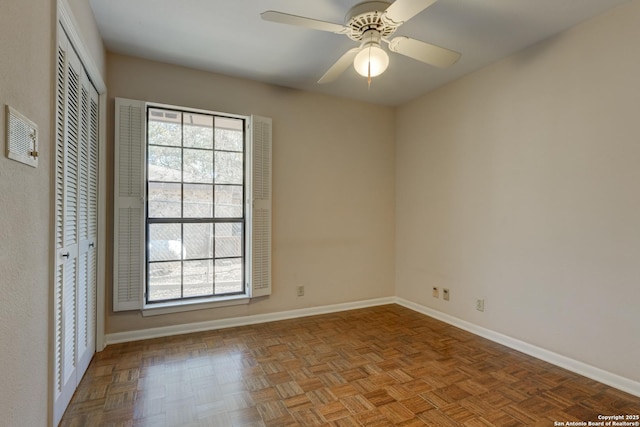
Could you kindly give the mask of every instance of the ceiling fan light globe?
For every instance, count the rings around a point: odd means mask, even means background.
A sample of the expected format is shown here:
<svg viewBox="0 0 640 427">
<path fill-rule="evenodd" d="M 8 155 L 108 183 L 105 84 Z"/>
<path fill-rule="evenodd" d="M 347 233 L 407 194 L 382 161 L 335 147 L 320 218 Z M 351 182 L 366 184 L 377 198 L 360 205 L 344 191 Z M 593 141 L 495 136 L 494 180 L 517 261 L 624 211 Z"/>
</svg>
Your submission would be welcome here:
<svg viewBox="0 0 640 427">
<path fill-rule="evenodd" d="M 387 69 L 389 62 L 389 58 L 387 53 L 383 49 L 378 46 L 369 46 L 362 49 L 356 56 L 354 60 L 354 67 L 357 73 L 365 77 L 375 77 L 383 73 Z M 371 65 L 369 69 L 369 61 Z"/>
</svg>

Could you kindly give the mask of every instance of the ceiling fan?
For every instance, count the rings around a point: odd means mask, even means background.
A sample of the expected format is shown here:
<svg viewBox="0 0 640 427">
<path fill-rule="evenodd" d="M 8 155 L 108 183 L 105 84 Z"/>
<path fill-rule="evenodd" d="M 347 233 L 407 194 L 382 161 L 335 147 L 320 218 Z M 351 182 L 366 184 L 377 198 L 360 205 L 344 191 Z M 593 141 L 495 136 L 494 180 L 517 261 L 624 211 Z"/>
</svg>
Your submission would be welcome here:
<svg viewBox="0 0 640 427">
<path fill-rule="evenodd" d="M 344 25 L 298 16 L 276 11 L 266 11 L 261 14 L 262 19 L 267 21 L 299 26 L 311 29 L 343 34 L 355 41 L 360 42 L 360 46 L 349 50 L 338 59 L 320 79 L 317 83 L 328 83 L 335 80 L 353 63 L 356 70 L 360 75 L 367 77 L 370 85 L 371 78 L 382 74 L 387 68 L 389 61 L 388 55 L 381 47 L 382 41 L 387 44 L 390 51 L 401 54 L 430 65 L 443 68 L 453 65 L 460 57 L 460 53 L 438 46 L 403 36 L 388 39 L 401 25 L 437 1 L 438 0 L 397 0 L 392 3 L 385 1 L 366 1 L 353 6 L 346 16 Z"/>
</svg>

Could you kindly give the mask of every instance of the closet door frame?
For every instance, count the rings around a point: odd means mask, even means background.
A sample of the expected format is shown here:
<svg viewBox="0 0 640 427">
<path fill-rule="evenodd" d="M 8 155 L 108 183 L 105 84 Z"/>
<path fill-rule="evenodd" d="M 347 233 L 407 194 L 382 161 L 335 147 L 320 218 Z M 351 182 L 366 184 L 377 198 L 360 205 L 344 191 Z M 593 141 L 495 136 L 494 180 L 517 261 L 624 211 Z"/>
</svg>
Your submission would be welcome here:
<svg viewBox="0 0 640 427">
<path fill-rule="evenodd" d="M 97 93 L 98 124 L 97 143 L 98 160 L 97 183 L 97 228 L 94 241 L 83 243 L 90 244 L 95 254 L 96 264 L 95 305 L 95 323 L 91 326 L 95 339 L 95 352 L 103 351 L 105 344 L 104 322 L 105 318 L 105 264 L 107 259 L 106 252 L 106 197 L 106 119 L 107 105 L 106 86 L 99 68 L 90 53 L 82 37 L 76 20 L 72 12 L 67 0 L 57 0 L 57 36 L 53 42 L 55 50 L 54 72 L 57 77 L 58 70 L 57 54 L 59 44 L 62 37 L 66 38 L 75 51 Z M 51 278 L 49 335 L 50 339 L 49 402 L 49 424 L 55 426 L 59 421 L 60 414 L 55 413 L 54 404 L 56 397 L 56 380 L 55 376 L 56 350 L 56 315 L 55 311 L 56 303 L 55 286 L 57 278 L 59 259 L 55 222 L 55 216 L 52 220 L 52 233 L 50 239 L 52 257 Z M 52 215 L 56 216 L 56 145 L 52 143 L 52 171 L 51 190 L 53 195 L 52 200 Z M 80 362 L 84 365 L 88 360 Z"/>
</svg>

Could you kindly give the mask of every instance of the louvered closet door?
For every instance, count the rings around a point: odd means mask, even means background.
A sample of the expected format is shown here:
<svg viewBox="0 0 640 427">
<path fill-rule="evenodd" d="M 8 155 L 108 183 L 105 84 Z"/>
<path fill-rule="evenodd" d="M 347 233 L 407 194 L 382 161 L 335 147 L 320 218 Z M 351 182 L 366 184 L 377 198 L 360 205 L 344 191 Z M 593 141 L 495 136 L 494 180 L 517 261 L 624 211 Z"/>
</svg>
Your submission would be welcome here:
<svg viewBox="0 0 640 427">
<path fill-rule="evenodd" d="M 58 422 L 86 369 L 95 351 L 96 242 L 97 226 L 97 210 L 98 96 L 91 84 L 77 56 L 59 28 L 56 100 L 56 184 L 55 217 L 56 261 L 55 285 L 54 390 L 54 419 Z"/>
<path fill-rule="evenodd" d="M 76 286 L 77 362 L 77 370 L 81 378 L 90 361 L 95 349 L 95 319 L 96 251 L 95 247 L 97 230 L 97 100 L 97 93 L 91 84 L 87 76 L 83 73 L 79 91 L 80 99 L 79 123 L 80 141 L 78 155 L 78 201 L 77 212 L 78 234 L 78 273 Z"/>
<path fill-rule="evenodd" d="M 96 342 L 96 313 L 97 283 L 97 246 L 98 224 L 98 187 L 99 119 L 99 96 L 94 87 L 90 83 L 89 116 L 89 134 L 88 149 L 89 153 L 88 182 L 88 240 L 87 244 L 88 248 L 87 252 L 88 256 L 87 287 L 87 323 L 86 342 L 88 359 L 86 361 L 87 365 L 95 352 Z"/>
</svg>

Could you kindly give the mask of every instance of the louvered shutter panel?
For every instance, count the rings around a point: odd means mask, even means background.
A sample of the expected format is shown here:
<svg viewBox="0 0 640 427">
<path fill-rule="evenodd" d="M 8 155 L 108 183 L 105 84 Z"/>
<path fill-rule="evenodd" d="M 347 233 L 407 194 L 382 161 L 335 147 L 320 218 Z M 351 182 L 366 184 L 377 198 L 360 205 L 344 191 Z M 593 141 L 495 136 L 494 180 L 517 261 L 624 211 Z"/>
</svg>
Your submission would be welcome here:
<svg viewBox="0 0 640 427">
<path fill-rule="evenodd" d="M 142 308 L 142 294 L 144 274 L 144 225 L 145 221 L 144 202 L 144 159 L 145 137 L 145 103 L 140 101 L 117 98 L 115 104 L 115 177 L 114 190 L 115 194 L 114 231 L 114 270 L 113 307 L 114 311 L 138 310 Z"/>
<path fill-rule="evenodd" d="M 252 208 L 251 247 L 251 297 L 270 295 L 272 287 L 271 280 L 271 190 L 272 120 L 269 118 L 251 115 L 252 167 Z"/>
</svg>

